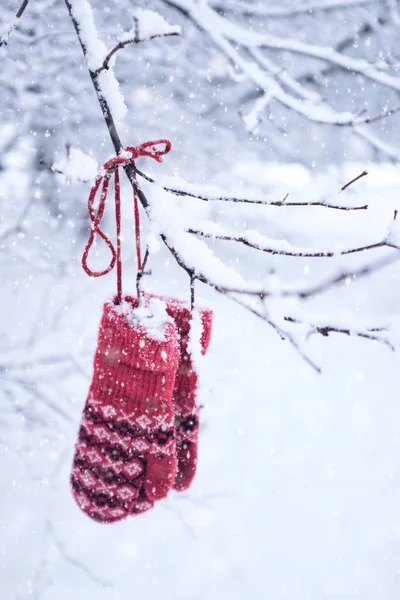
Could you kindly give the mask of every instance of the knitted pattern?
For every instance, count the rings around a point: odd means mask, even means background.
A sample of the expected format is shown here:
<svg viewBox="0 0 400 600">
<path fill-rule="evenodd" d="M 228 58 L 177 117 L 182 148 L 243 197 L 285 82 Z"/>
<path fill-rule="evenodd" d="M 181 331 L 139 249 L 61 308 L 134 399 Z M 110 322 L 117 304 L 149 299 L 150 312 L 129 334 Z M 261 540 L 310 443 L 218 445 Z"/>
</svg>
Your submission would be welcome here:
<svg viewBox="0 0 400 600">
<path fill-rule="evenodd" d="M 196 472 L 198 456 L 199 408 L 196 401 L 198 385 L 198 376 L 193 367 L 193 362 L 188 347 L 190 330 L 191 312 L 189 304 L 173 298 L 160 296 L 146 293 L 144 297 L 147 302 L 154 298 L 162 299 L 166 304 L 167 314 L 173 318 L 179 335 L 180 359 L 179 366 L 176 377 L 173 395 L 175 418 L 177 465 L 177 471 L 174 488 L 179 491 L 183 491 L 189 488 Z M 202 309 L 200 313 L 202 328 L 200 341 L 201 352 L 204 356 L 210 344 L 212 328 L 213 314 L 210 309 Z"/>
<path fill-rule="evenodd" d="M 111 302 L 105 304 L 98 338 L 93 377 L 81 422 L 72 469 L 71 482 L 73 494 L 80 508 L 89 516 L 99 522 L 112 522 L 151 508 L 154 501 L 165 497 L 173 485 L 176 473 L 176 459 L 174 417 L 172 398 L 176 372 L 179 360 L 179 345 L 177 332 L 173 323 L 166 322 L 163 340 L 152 339 L 140 323 L 130 323 L 118 307 Z M 138 303 L 132 299 L 126 298 L 133 307 Z"/>
<path fill-rule="evenodd" d="M 174 402 L 176 438 L 176 448 L 178 465 L 174 488 L 179 491 L 183 491 L 189 488 L 195 475 L 198 457 L 199 409 L 196 401 L 198 384 L 198 375 L 194 369 L 191 355 L 188 349 L 191 313 L 188 305 L 169 298 L 167 305 L 167 312 L 174 319 L 180 338 L 180 361 L 176 377 L 173 396 Z M 200 341 L 202 354 L 206 354 L 210 341 L 213 315 L 211 310 L 205 309 L 200 312 L 202 324 L 202 332 Z"/>
</svg>

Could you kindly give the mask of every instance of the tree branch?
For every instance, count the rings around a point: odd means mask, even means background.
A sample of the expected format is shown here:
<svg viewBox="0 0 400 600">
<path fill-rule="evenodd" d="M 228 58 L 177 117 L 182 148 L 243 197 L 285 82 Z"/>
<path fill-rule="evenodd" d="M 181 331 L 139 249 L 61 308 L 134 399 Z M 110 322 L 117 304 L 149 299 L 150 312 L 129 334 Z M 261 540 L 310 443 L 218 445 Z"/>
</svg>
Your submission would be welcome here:
<svg viewBox="0 0 400 600">
<path fill-rule="evenodd" d="M 201 247 L 192 244 L 187 264 L 184 257 L 186 250 L 186 239 L 174 240 L 174 218 L 179 216 L 173 212 L 168 217 L 168 222 L 160 224 L 158 233 L 163 242 L 179 266 L 188 274 L 191 284 L 192 303 L 195 279 L 209 286 L 263 319 L 279 334 L 282 339 L 287 339 L 308 364 L 319 373 L 321 369 L 310 359 L 290 332 L 286 331 L 272 319 L 239 299 L 236 294 L 259 300 L 264 303 L 265 299 L 275 297 L 296 297 L 303 300 L 319 294 L 345 281 L 349 281 L 372 273 L 395 261 L 400 260 L 400 253 L 355 270 L 342 273 L 312 288 L 305 290 L 281 290 L 275 293 L 268 290 L 262 290 L 256 285 L 245 284 L 248 289 L 231 288 L 213 281 L 214 273 L 207 268 L 212 277 L 204 274 L 192 264 L 192 258 Z M 119 154 L 123 149 L 107 99 L 101 91 L 95 72 L 88 67 L 91 79 L 116 153 Z M 137 193 L 140 201 L 148 217 L 157 228 L 157 220 L 153 219 L 154 206 L 150 208 L 148 200 L 136 180 L 136 173 L 154 183 L 151 179 L 142 173 L 132 165 L 127 165 L 124 169 L 130 183 Z M 88 62 L 87 51 L 70 0 L 65 0 L 66 5 L 82 48 L 83 53 Z M 223 277 L 235 273 L 230 269 L 224 266 L 210 254 L 210 258 Z M 209 198 L 183 191 L 163 188 L 177 195 L 186 195 L 209 201 Z M 381 243 L 350 250 L 345 253 L 372 249 L 390 244 L 388 240 Z M 348 332 L 329 326 L 314 328 L 317 333 L 326 334 L 334 330 L 343 333 Z M 342 187 L 342 192 L 356 181 L 365 176 L 365 171 Z M 265 204 L 265 202 L 242 199 L 228 199 L 233 202 L 238 201 L 254 204 Z M 279 206 L 300 205 L 295 203 L 287 203 L 286 198 L 282 201 L 274 204 Z M 369 331 L 359 332 L 361 336 L 370 339 L 375 335 Z M 317 206 L 332 206 L 323 202 L 306 204 Z M 295 317 L 287 316 L 285 321 L 295 323 Z M 357 207 L 357 209 L 364 209 L 367 207 Z M 217 198 L 222 201 L 228 198 Z M 345 210 L 350 208 L 336 207 Z M 236 277 L 237 282 L 242 277 Z"/>
<path fill-rule="evenodd" d="M 118 154 L 123 150 L 123 146 L 116 128 L 115 122 L 113 118 L 109 104 L 107 100 L 102 93 L 98 83 L 98 79 L 88 66 L 89 73 L 103 114 L 115 152 Z M 126 165 L 124 168 L 125 173 L 131 185 L 136 191 L 140 202 L 145 210 L 149 218 L 149 203 L 144 193 L 141 189 L 135 177 L 136 170 L 133 165 Z M 87 50 L 81 36 L 80 29 L 72 8 L 70 0 L 65 0 L 66 5 L 84 55 L 87 60 Z M 168 242 L 164 234 L 160 237 L 181 268 L 185 270 L 190 277 L 193 271 L 187 267 L 184 262 L 173 247 Z"/>
<path fill-rule="evenodd" d="M 292 257 L 309 258 L 327 258 L 364 252 L 375 249 L 384 247 L 395 248 L 399 248 L 386 240 L 358 247 L 335 251 L 326 250 L 320 251 L 287 250 L 282 248 L 274 248 L 270 245 L 266 245 L 269 241 L 271 245 L 271 239 L 264 245 L 259 242 L 257 243 L 253 242 L 244 235 L 218 233 L 207 232 L 199 229 L 188 228 L 186 232 L 208 239 L 226 241 L 230 241 L 242 244 L 250 248 L 273 255 Z M 258 236 L 257 232 L 250 232 L 250 234 L 255 234 Z M 264 237 L 260 235 L 259 237 Z"/>
<path fill-rule="evenodd" d="M 388 146 L 360 127 L 389 115 L 385 114 L 374 117 L 360 118 L 349 112 L 340 112 L 320 98 L 313 101 L 306 97 L 312 93 L 300 84 L 296 87 L 293 78 L 283 74 L 272 65 L 272 71 L 262 59 L 260 49 L 283 52 L 285 51 L 321 61 L 338 68 L 347 73 L 357 73 L 369 80 L 400 92 L 400 78 L 384 72 L 365 60 L 351 57 L 329 47 L 314 45 L 293 39 L 249 31 L 219 14 L 209 5 L 196 3 L 191 0 L 164 0 L 165 3 L 178 9 L 209 35 L 213 42 L 220 49 L 235 68 L 240 70 L 261 94 L 249 114 L 243 117 L 249 131 L 253 131 L 260 121 L 260 113 L 264 111 L 267 105 L 274 100 L 288 109 L 295 112 L 313 122 L 335 126 L 352 126 L 355 134 L 361 137 L 374 147 L 396 159 L 400 159 L 400 149 Z M 278 83 L 278 78 L 286 88 L 293 90 L 294 94 L 289 93 Z M 251 60 L 246 59 L 246 54 L 252 56 Z"/>
<path fill-rule="evenodd" d="M 282 200 L 274 201 L 269 201 L 236 197 L 232 196 L 217 196 L 213 197 L 205 194 L 199 194 L 162 185 L 158 182 L 140 170 L 135 165 L 135 172 L 141 177 L 150 183 L 156 185 L 167 192 L 179 196 L 190 197 L 209 202 L 218 202 L 216 201 L 227 202 L 249 204 L 255 205 L 296 207 L 315 206 L 338 210 L 348 211 L 363 210 L 367 210 L 369 205 L 351 206 L 343 206 L 335 204 L 325 200 L 310 202 L 303 202 L 287 201 L 288 193 Z M 339 193 L 345 190 L 353 184 L 368 174 L 367 170 L 362 173 L 341 187 Z"/>
<path fill-rule="evenodd" d="M 0 38 L 0 47 L 8 44 L 8 41 L 12 33 L 18 25 L 19 20 L 24 12 L 30 0 L 23 0 L 15 16 L 14 20 L 10 23 L 8 28 L 6 32 Z"/>
<path fill-rule="evenodd" d="M 103 62 L 102 66 L 97 69 L 94 73 L 94 77 L 96 77 L 103 71 L 109 69 L 109 65 L 110 61 L 115 54 L 120 50 L 124 48 L 128 45 L 137 44 L 148 40 L 152 40 L 157 38 L 175 36 L 180 34 L 176 32 L 170 32 L 172 33 L 159 34 L 153 35 L 146 39 L 147 40 L 142 40 L 136 37 L 123 42 L 119 42 L 107 55 Z M 137 21 L 136 17 L 134 21 Z"/>
<path fill-rule="evenodd" d="M 213 286 L 219 291 L 223 293 L 231 293 L 250 296 L 248 297 L 257 297 L 261 299 L 281 297 L 281 298 L 294 297 L 304 300 L 317 296 L 343 283 L 349 284 L 357 280 L 362 277 L 368 276 L 400 260 L 400 248 L 395 247 L 397 252 L 389 256 L 355 269 L 342 272 L 335 276 L 325 281 L 307 289 L 299 290 L 283 290 L 272 291 L 265 289 L 243 289 L 224 286 Z"/>
<path fill-rule="evenodd" d="M 328 11 L 338 9 L 347 9 L 359 6 L 365 6 L 369 4 L 373 4 L 375 0 L 326 0 L 323 2 L 314 1 L 302 2 L 300 6 L 293 2 L 293 8 L 287 8 L 276 5 L 266 5 L 263 3 L 256 4 L 244 2 L 237 0 L 230 1 L 212 0 L 209 4 L 217 11 L 231 12 L 235 14 L 239 13 L 245 15 L 249 15 L 261 17 L 285 18 L 303 14 L 308 14 L 313 11 L 317 12 Z"/>
</svg>

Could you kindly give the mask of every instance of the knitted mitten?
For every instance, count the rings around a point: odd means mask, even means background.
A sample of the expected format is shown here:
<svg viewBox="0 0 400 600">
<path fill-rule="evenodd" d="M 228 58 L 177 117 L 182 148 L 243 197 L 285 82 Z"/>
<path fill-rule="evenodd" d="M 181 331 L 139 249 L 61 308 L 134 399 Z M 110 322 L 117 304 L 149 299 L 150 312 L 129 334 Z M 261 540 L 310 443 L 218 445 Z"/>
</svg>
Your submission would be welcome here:
<svg viewBox="0 0 400 600">
<path fill-rule="evenodd" d="M 192 358 L 188 348 L 189 336 L 191 325 L 191 313 L 188 305 L 172 299 L 167 299 L 167 312 L 174 319 L 180 338 L 180 361 L 175 383 L 173 397 L 174 401 L 177 457 L 178 465 L 174 488 L 180 491 L 188 489 L 195 475 L 197 465 L 198 449 L 199 409 L 196 401 L 198 380 L 198 376 L 194 368 Z M 202 327 L 200 342 L 201 346 L 201 354 L 205 354 L 209 345 L 211 334 L 213 314 L 211 310 L 204 309 L 200 312 Z"/>
<path fill-rule="evenodd" d="M 175 326 L 160 306 L 157 310 L 165 313 L 158 319 L 147 319 L 146 326 L 138 308 L 134 311 L 137 301 L 128 297 L 118 306 L 110 302 L 105 304 L 99 332 L 98 343 L 94 361 L 94 374 L 83 414 L 73 463 L 71 481 L 73 494 L 79 506 L 87 515 L 100 522 L 112 522 L 148 509 L 152 506 L 154 501 L 165 497 L 173 486 L 176 474 L 174 415 L 172 397 L 176 372 L 179 360 L 179 343 Z M 149 328 L 148 324 L 153 324 L 153 329 Z"/>
<path fill-rule="evenodd" d="M 146 304 L 155 299 L 165 301 L 167 312 L 174 320 L 179 335 L 180 345 L 180 361 L 175 383 L 173 396 L 175 416 L 177 462 L 177 472 L 174 485 L 175 490 L 182 491 L 188 489 L 195 475 L 197 464 L 198 452 L 199 408 L 196 401 L 198 377 L 193 367 L 192 357 L 188 349 L 189 335 L 191 327 L 191 312 L 188 304 L 172 298 L 160 296 L 144 292 L 143 296 Z M 200 336 L 201 354 L 205 354 L 209 345 L 211 336 L 213 313 L 208 309 L 203 309 L 200 313 L 202 328 Z M 144 493 L 135 504 L 132 510 L 133 514 L 147 510 L 154 505 Z"/>
</svg>

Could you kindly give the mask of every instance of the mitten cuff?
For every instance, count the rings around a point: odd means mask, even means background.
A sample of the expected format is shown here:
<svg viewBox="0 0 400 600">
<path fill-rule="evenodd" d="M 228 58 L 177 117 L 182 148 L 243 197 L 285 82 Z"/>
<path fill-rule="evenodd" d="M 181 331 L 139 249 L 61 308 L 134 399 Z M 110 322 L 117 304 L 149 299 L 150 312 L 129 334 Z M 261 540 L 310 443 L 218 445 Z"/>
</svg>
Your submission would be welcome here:
<svg viewBox="0 0 400 600">
<path fill-rule="evenodd" d="M 144 293 L 143 296 L 148 299 L 154 298 L 163 300 L 166 304 L 167 314 L 174 319 L 181 336 L 185 337 L 189 334 L 191 317 L 191 312 L 189 303 L 170 297 L 164 297 L 154 294 L 148 293 Z M 213 317 L 213 310 L 205 308 L 200 310 L 200 314 L 202 325 L 202 330 L 200 342 L 201 344 L 201 352 L 204 356 L 208 348 L 210 342 L 212 329 Z"/>
<path fill-rule="evenodd" d="M 100 327 L 96 359 L 105 360 L 109 363 L 124 364 L 136 369 L 161 372 L 176 368 L 179 361 L 179 347 L 175 325 L 171 322 L 166 321 L 160 324 L 160 329 L 157 333 L 157 338 L 151 337 L 145 327 L 135 320 L 134 308 L 138 301 L 127 299 L 124 301 L 130 303 L 131 311 L 128 315 L 121 305 L 117 305 L 112 302 L 107 302 L 104 306 Z"/>
</svg>

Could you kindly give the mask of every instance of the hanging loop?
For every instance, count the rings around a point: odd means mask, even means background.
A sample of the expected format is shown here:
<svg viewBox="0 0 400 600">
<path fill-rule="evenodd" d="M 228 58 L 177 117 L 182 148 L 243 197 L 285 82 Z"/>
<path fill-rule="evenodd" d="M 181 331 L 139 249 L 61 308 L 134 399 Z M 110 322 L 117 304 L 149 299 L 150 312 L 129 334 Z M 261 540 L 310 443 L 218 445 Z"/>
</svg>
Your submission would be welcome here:
<svg viewBox="0 0 400 600">
<path fill-rule="evenodd" d="M 128 146 L 117 156 L 113 157 L 104 164 L 97 177 L 88 197 L 88 211 L 91 222 L 91 227 L 88 240 L 82 256 L 82 267 L 87 274 L 92 277 L 100 277 L 109 273 L 117 262 L 117 299 L 119 303 L 122 298 L 122 272 L 121 249 L 121 212 L 119 170 L 119 166 L 134 165 L 137 158 L 142 157 L 150 157 L 158 162 L 162 162 L 163 156 L 171 150 L 170 140 L 162 139 L 160 140 L 146 142 L 137 146 Z M 115 215 L 116 223 L 116 250 L 110 238 L 102 230 L 100 226 L 104 215 L 110 178 L 114 172 Z M 107 267 L 103 270 L 95 271 L 88 266 L 88 256 L 97 234 L 107 245 L 111 253 L 111 258 Z M 142 268 L 141 253 L 139 202 L 137 192 L 133 188 L 134 204 L 135 238 L 138 271 Z M 101 185 L 100 199 L 97 212 L 94 207 L 95 198 Z"/>
</svg>

